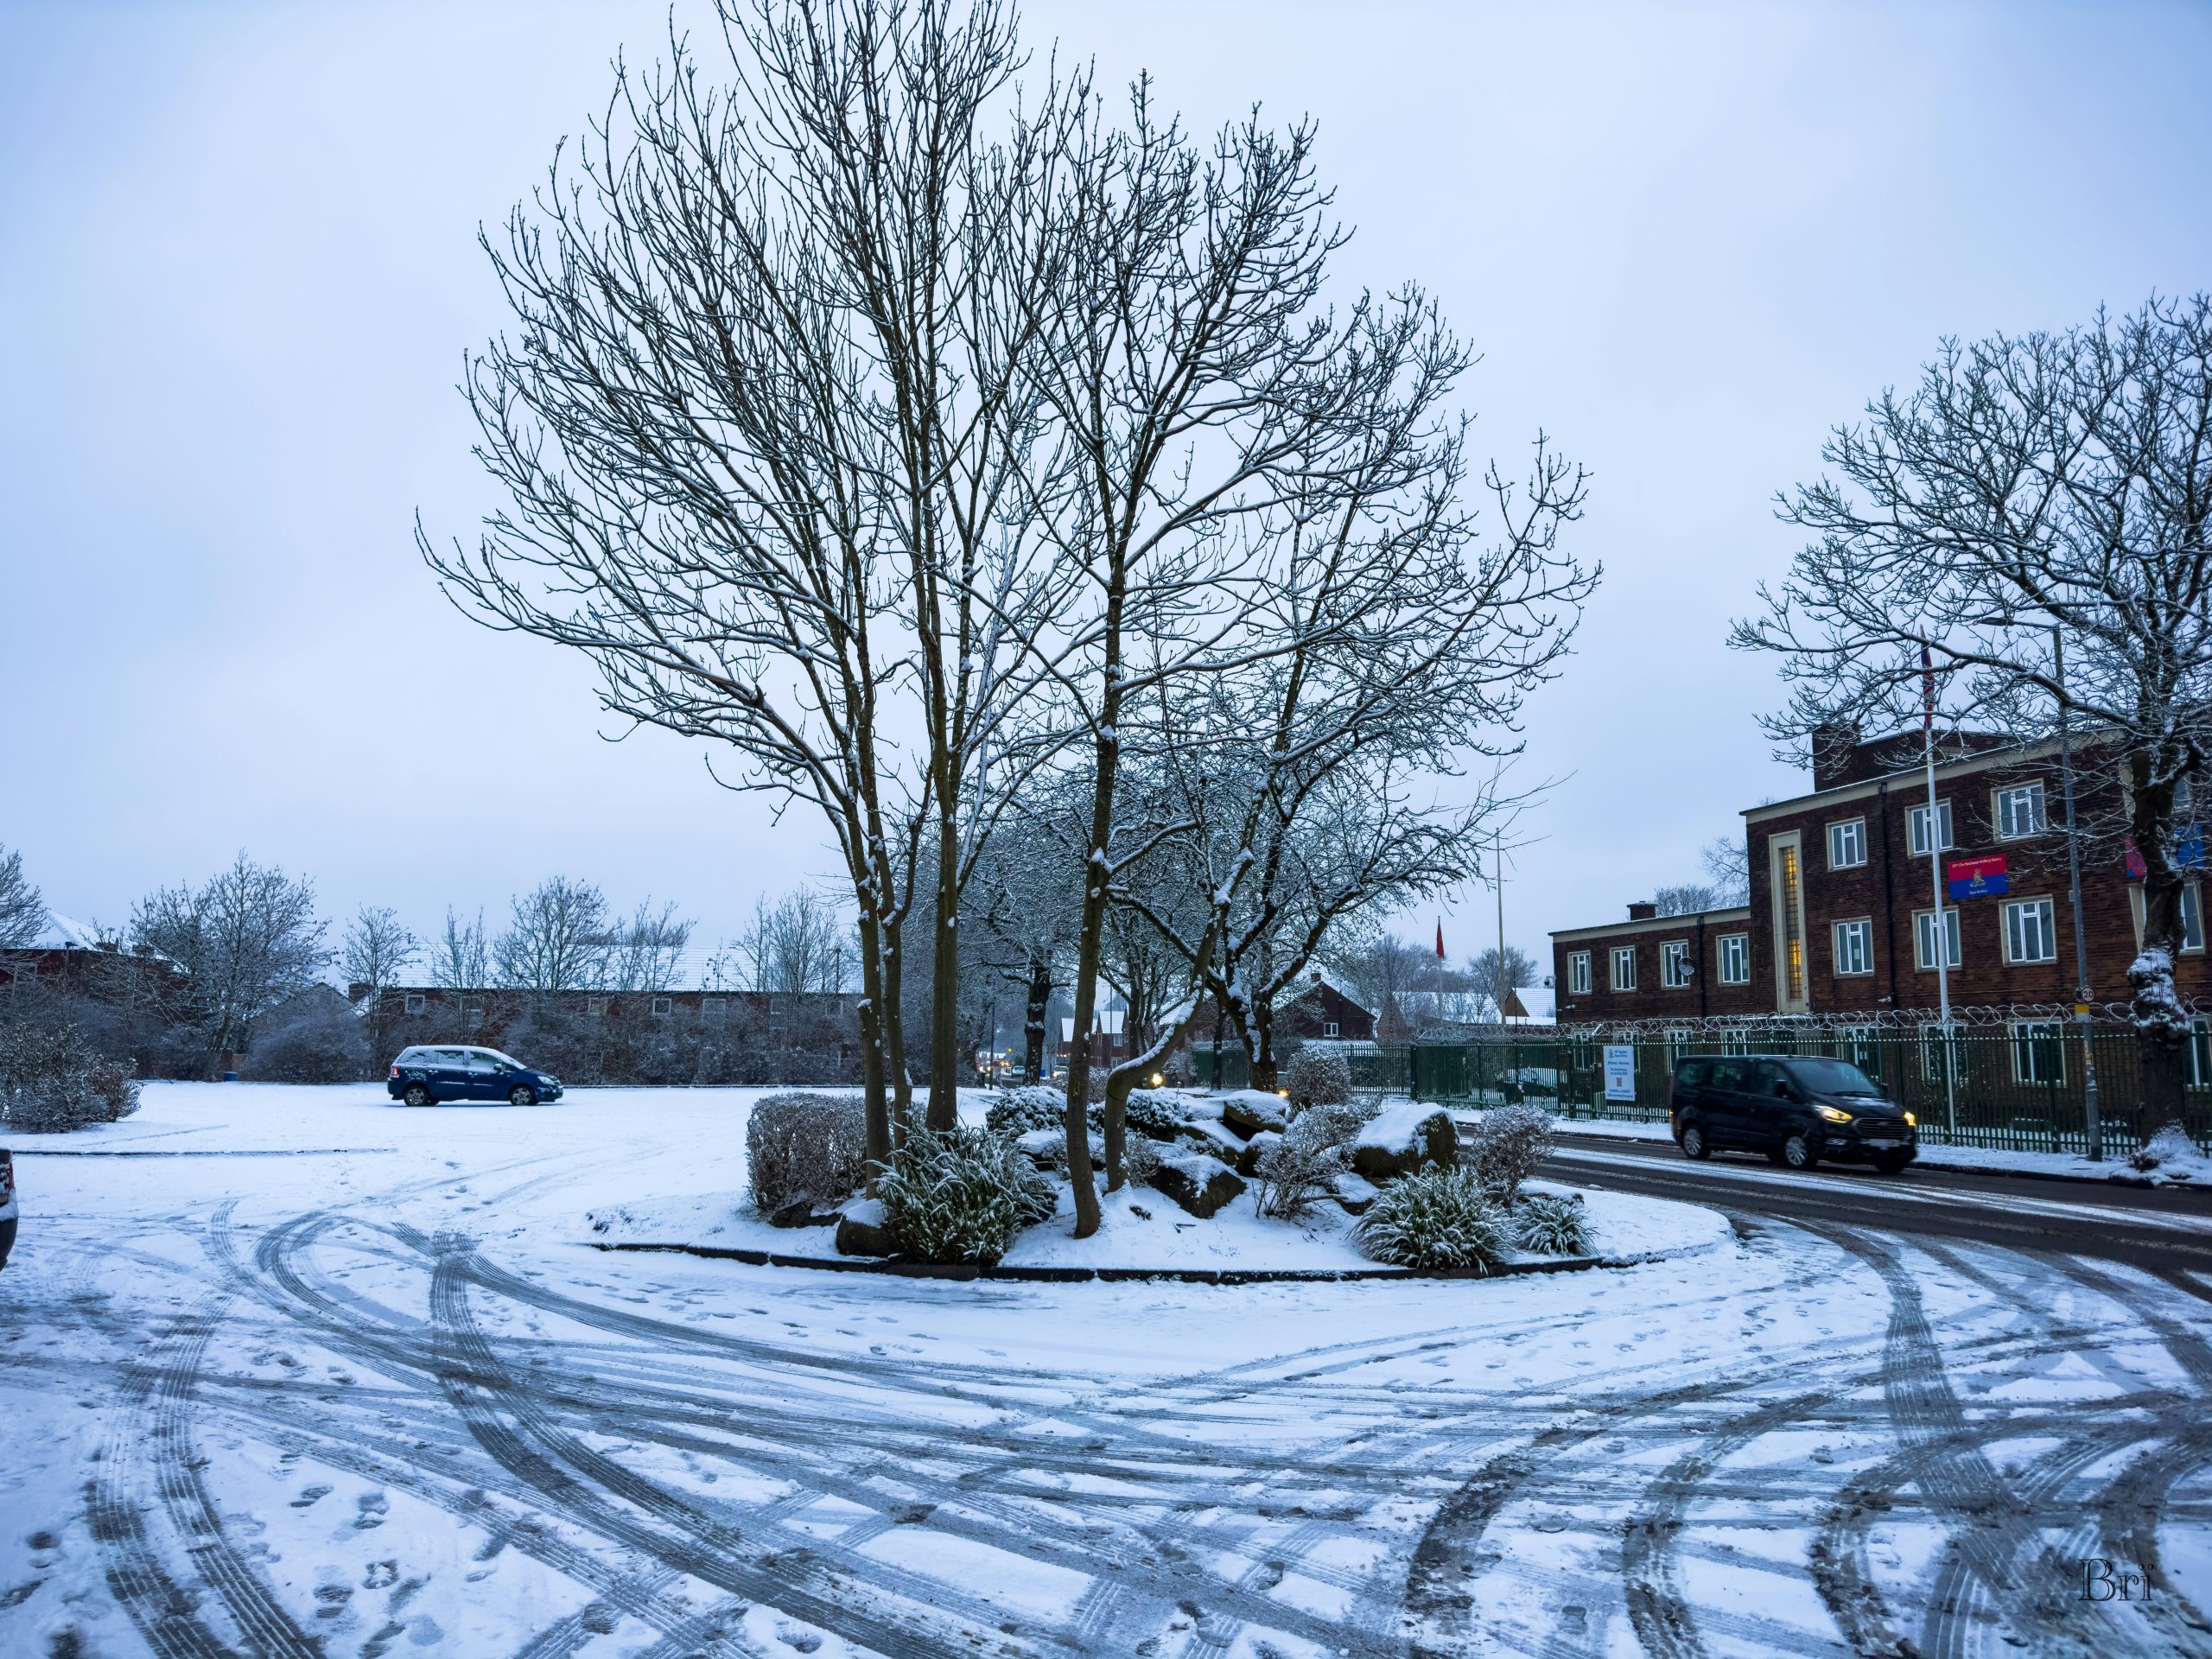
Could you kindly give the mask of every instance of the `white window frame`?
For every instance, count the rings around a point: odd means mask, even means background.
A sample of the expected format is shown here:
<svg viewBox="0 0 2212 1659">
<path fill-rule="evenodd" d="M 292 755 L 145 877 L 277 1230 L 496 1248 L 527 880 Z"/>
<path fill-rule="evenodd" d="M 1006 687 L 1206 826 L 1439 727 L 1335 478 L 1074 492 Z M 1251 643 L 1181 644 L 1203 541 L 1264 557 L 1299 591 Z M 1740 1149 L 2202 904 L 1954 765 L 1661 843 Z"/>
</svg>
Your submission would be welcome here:
<svg viewBox="0 0 2212 1659">
<path fill-rule="evenodd" d="M 1690 948 L 1688 940 L 1667 941 L 1661 945 L 1661 987 L 1667 989 L 1681 989 L 1688 988 L 1694 982 L 1694 974 L 1690 957 Z"/>
<path fill-rule="evenodd" d="M 1691 1044 L 1696 1039 L 1696 1033 L 1686 1028 L 1675 1028 L 1666 1031 L 1667 1059 L 1669 1069 L 1689 1052 Z"/>
<path fill-rule="evenodd" d="M 407 1014 L 422 1014 L 427 1011 L 427 995 L 423 992 L 403 993 L 403 1012 Z"/>
<path fill-rule="evenodd" d="M 1961 1068 L 1959 1064 L 1963 1058 L 1963 1046 L 1958 1026 L 1955 1023 L 1950 1027 L 1948 1045 L 1944 1040 L 1944 1028 L 1940 1022 L 1929 1022 L 1919 1026 L 1919 1054 L 1923 1078 L 1928 1081 L 1940 1083 L 1945 1075 L 1940 1061 L 1944 1047 L 1949 1050 L 1949 1062 L 1955 1076 Z"/>
<path fill-rule="evenodd" d="M 608 997 L 602 994 L 587 994 L 585 1011 L 588 1017 L 602 1017 L 607 1014 L 608 1007 Z"/>
<path fill-rule="evenodd" d="M 2036 965 L 2056 963 L 2058 958 L 2055 901 L 2049 895 L 2007 900 L 2003 903 L 2001 918 L 2004 937 L 2005 962 L 2012 965 Z M 2022 936 L 2018 919 L 2031 912 L 2041 912 L 2040 931 L 2044 954 L 2031 956 L 2023 953 L 2015 946 Z"/>
<path fill-rule="evenodd" d="M 2212 1020 L 2199 1016 L 2191 1021 L 2189 1036 L 2183 1051 L 2183 1071 L 2184 1087 L 2212 1088 Z"/>
<path fill-rule="evenodd" d="M 1339 1021 L 1326 1021 L 1324 1026 L 1324 1034 L 1325 1038 L 1333 1039 L 1338 1038 L 1340 1033 Z"/>
<path fill-rule="evenodd" d="M 1923 804 L 1909 809 L 1908 820 L 1910 855 L 1915 857 L 1929 856 L 1928 838 L 1928 807 Z M 1955 817 L 1951 800 L 1943 798 L 1937 802 L 1937 822 L 1942 841 L 1938 852 L 1955 850 Z"/>
<path fill-rule="evenodd" d="M 2012 1079 L 2018 1084 L 2064 1084 L 2066 1027 L 2058 1020 L 2019 1020 L 2010 1025 Z M 2056 1075 L 2047 1077 L 2036 1075 L 2035 1057 L 2044 1051 L 2044 1045 L 2056 1067 Z"/>
<path fill-rule="evenodd" d="M 1914 960 L 1916 971 L 1933 973 L 1937 966 L 1933 959 L 1934 925 L 1933 919 L 1936 912 L 1930 909 L 1913 912 Z M 1943 909 L 1948 958 L 1944 966 L 1949 969 L 1957 969 L 1962 962 L 1962 944 L 1959 908 L 1954 906 Z"/>
<path fill-rule="evenodd" d="M 1722 1057 L 1739 1057 L 1747 1055 L 1751 1052 L 1751 1033 L 1739 1028 L 1731 1027 L 1724 1032 L 1722 1039 Z"/>
<path fill-rule="evenodd" d="M 702 997 L 700 1007 L 700 1017 L 702 1023 L 720 1026 L 727 1023 L 727 999 L 716 996 Z"/>
<path fill-rule="evenodd" d="M 1592 981 L 1592 952 L 1586 950 L 1569 952 L 1567 959 L 1568 993 L 1573 995 L 1590 995 Z"/>
<path fill-rule="evenodd" d="M 1717 942 L 1718 969 L 1718 982 L 1723 985 L 1748 985 L 1751 982 L 1748 932 L 1721 935 Z"/>
<path fill-rule="evenodd" d="M 1846 1052 L 1845 1057 L 1873 1077 L 1879 1077 L 1879 1046 L 1876 1028 L 1869 1026 L 1842 1028 L 1837 1034 L 1840 1045 Z"/>
<path fill-rule="evenodd" d="M 666 1017 L 674 1012 L 672 996 L 665 995 L 656 995 L 652 997 L 651 1014 L 655 1017 Z"/>
<path fill-rule="evenodd" d="M 2023 840 L 2044 833 L 2049 828 L 2044 788 L 2041 781 L 2003 787 L 1993 790 L 1993 816 L 1999 841 L 2006 842 Z M 2024 828 L 2014 815 L 2013 802 L 2024 798 L 2029 802 L 2029 823 Z"/>
<path fill-rule="evenodd" d="M 1863 868 L 1868 863 L 1867 838 L 1865 817 L 1832 822 L 1827 827 L 1828 867 L 1832 871 Z"/>
<path fill-rule="evenodd" d="M 2180 910 L 2183 934 L 2180 949 L 2183 954 L 2203 954 L 2206 949 L 2203 921 L 2202 885 L 2196 880 L 2188 880 L 2183 883 L 2180 902 Z"/>
<path fill-rule="evenodd" d="M 1874 941 L 1872 918 L 1864 918 L 1838 921 L 1832 925 L 1832 963 L 1834 974 L 1839 977 L 1870 977 L 1874 972 Z M 1857 941 L 1859 947 L 1857 965 L 1850 965 L 1845 942 L 1847 937 Z"/>
<path fill-rule="evenodd" d="M 1611 947 L 1609 957 L 1610 989 L 1616 994 L 1632 993 L 1637 989 L 1636 963 L 1636 950 L 1633 945 Z M 1625 980 L 1623 975 L 1624 963 L 1626 968 Z"/>
</svg>

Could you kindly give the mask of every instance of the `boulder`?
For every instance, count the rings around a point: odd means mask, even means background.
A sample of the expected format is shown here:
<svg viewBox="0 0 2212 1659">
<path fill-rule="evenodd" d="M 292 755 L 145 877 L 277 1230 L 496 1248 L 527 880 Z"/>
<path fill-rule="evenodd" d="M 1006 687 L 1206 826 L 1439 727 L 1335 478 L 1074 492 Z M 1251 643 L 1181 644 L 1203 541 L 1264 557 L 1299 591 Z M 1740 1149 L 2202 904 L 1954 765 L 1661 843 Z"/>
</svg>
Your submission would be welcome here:
<svg viewBox="0 0 2212 1659">
<path fill-rule="evenodd" d="M 772 1211 L 767 1218 L 772 1226 L 787 1229 L 832 1225 L 839 1223 L 840 1216 L 836 1211 L 815 1212 L 810 1200 L 798 1198 Z"/>
<path fill-rule="evenodd" d="M 1281 1144 L 1284 1137 L 1281 1132 L 1263 1129 L 1255 1134 L 1250 1140 L 1236 1148 L 1233 1161 L 1238 1175 L 1249 1179 L 1255 1175 L 1258 1160 L 1270 1147 Z"/>
<path fill-rule="evenodd" d="M 1457 1130 L 1448 1113 L 1441 1107 L 1413 1101 L 1401 1101 L 1387 1106 L 1363 1128 L 1348 1149 L 1352 1172 L 1375 1183 L 1411 1173 L 1426 1165 L 1450 1166 L 1457 1160 Z"/>
<path fill-rule="evenodd" d="M 1205 1154 L 1193 1154 L 1163 1158 L 1150 1184 L 1191 1215 L 1202 1219 L 1210 1218 L 1245 1189 L 1245 1182 L 1230 1166 Z"/>
<path fill-rule="evenodd" d="M 835 1245 L 839 1255 L 864 1256 L 888 1256 L 899 1254 L 899 1243 L 887 1224 L 881 1202 L 872 1198 L 849 1205 L 838 1220 Z"/>
<path fill-rule="evenodd" d="M 1332 1185 L 1332 1198 L 1348 1215 L 1357 1216 L 1365 1213 L 1379 1196 L 1380 1191 L 1373 1183 L 1359 1174 L 1347 1171 L 1336 1177 Z"/>
<path fill-rule="evenodd" d="M 1241 1137 L 1249 1140 L 1253 1135 L 1268 1130 L 1281 1132 L 1287 1127 L 1287 1102 L 1276 1095 L 1254 1089 L 1234 1092 L 1224 1098 L 1221 1109 L 1222 1122 Z"/>
</svg>

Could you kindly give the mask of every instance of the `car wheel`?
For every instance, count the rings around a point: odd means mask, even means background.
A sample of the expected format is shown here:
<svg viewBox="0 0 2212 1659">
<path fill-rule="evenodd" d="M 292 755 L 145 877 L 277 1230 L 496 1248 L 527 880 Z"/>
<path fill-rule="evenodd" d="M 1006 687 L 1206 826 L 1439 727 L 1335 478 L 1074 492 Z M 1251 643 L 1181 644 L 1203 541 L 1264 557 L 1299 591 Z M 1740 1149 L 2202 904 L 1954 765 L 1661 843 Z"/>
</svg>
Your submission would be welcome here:
<svg viewBox="0 0 2212 1659">
<path fill-rule="evenodd" d="M 1818 1162 L 1818 1154 L 1803 1132 L 1793 1132 L 1785 1138 L 1781 1148 L 1781 1161 L 1788 1167 L 1798 1170 L 1809 1170 Z"/>
<path fill-rule="evenodd" d="M 427 1107 L 432 1103 L 432 1096 L 426 1086 L 419 1083 L 410 1084 L 404 1091 L 402 1098 L 406 1105 L 416 1108 Z"/>
<path fill-rule="evenodd" d="M 536 1103 L 537 1096 L 533 1090 L 529 1085 L 518 1085 L 511 1091 L 508 1098 L 511 1105 L 516 1107 L 527 1107 Z"/>
<path fill-rule="evenodd" d="M 1885 1154 L 1873 1159 L 1874 1166 L 1878 1172 L 1885 1175 L 1895 1175 L 1902 1173 L 1912 1160 L 1908 1157 L 1897 1154 Z"/>
<path fill-rule="evenodd" d="M 1694 1122 L 1684 1127 L 1681 1139 L 1681 1147 L 1685 1154 L 1694 1160 L 1705 1160 L 1711 1156 L 1711 1149 L 1700 1126 Z"/>
</svg>

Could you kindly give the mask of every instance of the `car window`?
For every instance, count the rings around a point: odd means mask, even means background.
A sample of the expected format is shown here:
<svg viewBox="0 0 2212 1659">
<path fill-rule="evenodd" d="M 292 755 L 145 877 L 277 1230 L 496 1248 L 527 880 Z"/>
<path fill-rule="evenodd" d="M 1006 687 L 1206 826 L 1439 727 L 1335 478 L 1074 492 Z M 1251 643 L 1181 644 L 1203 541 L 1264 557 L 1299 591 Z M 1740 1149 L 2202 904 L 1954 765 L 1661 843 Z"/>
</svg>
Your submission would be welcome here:
<svg viewBox="0 0 2212 1659">
<path fill-rule="evenodd" d="M 402 1051 L 397 1058 L 395 1064 L 419 1063 L 423 1058 L 425 1051 L 417 1047 L 410 1046 Z"/>
<path fill-rule="evenodd" d="M 1859 1066 L 1839 1059 L 1821 1058 L 1796 1061 L 1789 1069 L 1799 1083 L 1814 1092 L 1840 1095 L 1876 1096 L 1880 1092 Z"/>
<path fill-rule="evenodd" d="M 468 1057 L 467 1051 L 459 1049 L 441 1049 L 434 1052 L 438 1062 L 448 1064 L 466 1064 Z"/>
<path fill-rule="evenodd" d="M 1774 1062 L 1760 1062 L 1757 1068 L 1755 1082 L 1752 1086 L 1754 1094 L 1764 1096 L 1782 1096 L 1784 1092 L 1785 1075 L 1782 1067 Z"/>
<path fill-rule="evenodd" d="M 496 1065 L 516 1069 L 522 1069 L 519 1062 L 499 1051 L 485 1050 L 480 1052 Z"/>
<path fill-rule="evenodd" d="M 1690 1088 L 1703 1087 L 1708 1068 L 1707 1061 L 1693 1060 L 1682 1063 L 1676 1074 L 1676 1082 L 1681 1086 Z"/>
<path fill-rule="evenodd" d="M 1709 1086 L 1716 1090 L 1726 1091 L 1740 1090 L 1745 1085 L 1745 1066 L 1738 1061 L 1724 1059 L 1713 1061 Z"/>
</svg>

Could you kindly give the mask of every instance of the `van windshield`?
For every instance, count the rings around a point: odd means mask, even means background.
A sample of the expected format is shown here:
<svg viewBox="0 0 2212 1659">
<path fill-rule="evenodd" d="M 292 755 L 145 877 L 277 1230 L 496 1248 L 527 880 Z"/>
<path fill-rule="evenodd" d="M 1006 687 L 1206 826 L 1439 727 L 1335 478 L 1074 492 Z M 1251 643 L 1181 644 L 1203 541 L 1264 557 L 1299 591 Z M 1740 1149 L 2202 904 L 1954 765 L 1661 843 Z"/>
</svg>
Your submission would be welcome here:
<svg viewBox="0 0 2212 1659">
<path fill-rule="evenodd" d="M 1789 1070 L 1802 1086 L 1815 1093 L 1835 1095 L 1880 1096 L 1881 1091 L 1855 1064 L 1828 1058 L 1815 1058 L 1792 1061 Z"/>
</svg>

